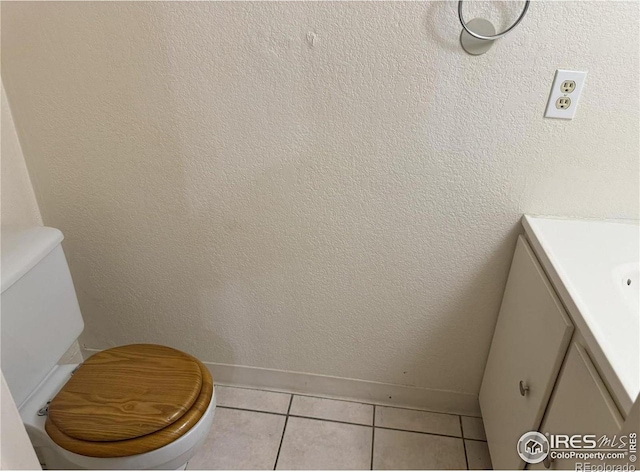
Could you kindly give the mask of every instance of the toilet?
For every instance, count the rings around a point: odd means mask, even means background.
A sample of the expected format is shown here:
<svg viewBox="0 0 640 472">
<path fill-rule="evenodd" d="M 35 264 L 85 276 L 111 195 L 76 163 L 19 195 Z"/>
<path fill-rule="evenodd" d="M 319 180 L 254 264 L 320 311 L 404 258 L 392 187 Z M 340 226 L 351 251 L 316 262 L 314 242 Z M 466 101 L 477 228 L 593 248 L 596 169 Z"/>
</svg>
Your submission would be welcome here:
<svg viewBox="0 0 640 472">
<path fill-rule="evenodd" d="M 38 457 L 50 469 L 184 469 L 208 434 L 215 413 L 215 390 L 209 370 L 195 357 L 171 347 L 152 344 L 136 344 L 116 347 L 96 353 L 81 364 L 57 364 L 82 332 L 84 325 L 67 263 L 61 245 L 63 235 L 58 229 L 44 227 L 24 229 L 2 229 L 1 304 L 2 308 L 1 351 L 2 371 Z"/>
</svg>

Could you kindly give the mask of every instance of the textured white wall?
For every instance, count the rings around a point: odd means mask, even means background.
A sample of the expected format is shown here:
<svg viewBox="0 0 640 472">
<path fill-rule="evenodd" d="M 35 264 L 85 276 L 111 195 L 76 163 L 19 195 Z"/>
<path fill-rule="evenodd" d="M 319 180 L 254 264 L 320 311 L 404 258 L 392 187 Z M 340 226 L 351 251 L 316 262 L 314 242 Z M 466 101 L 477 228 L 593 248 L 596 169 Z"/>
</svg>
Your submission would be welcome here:
<svg viewBox="0 0 640 472">
<path fill-rule="evenodd" d="M 4 85 L 0 84 L 1 91 L 0 106 L 0 129 L 1 133 L 0 140 L 0 224 L 8 226 L 19 227 L 37 226 L 42 225 L 42 220 L 26 166 L 5 92 Z"/>
<path fill-rule="evenodd" d="M 45 223 L 61 228 L 86 323 L 85 344 L 99 348 L 130 342 L 160 342 L 191 351 L 203 360 L 332 375 L 477 394 L 522 213 L 638 218 L 639 193 L 638 6 L 627 2 L 536 2 L 522 25 L 484 57 L 467 57 L 459 47 L 455 2 L 372 3 L 154 2 L 6 3 L 2 4 L 2 72 Z M 543 120 L 546 99 L 556 67 L 590 71 L 575 121 Z M 485 10 L 503 26 L 522 5 L 497 2 L 468 8 Z"/>
</svg>

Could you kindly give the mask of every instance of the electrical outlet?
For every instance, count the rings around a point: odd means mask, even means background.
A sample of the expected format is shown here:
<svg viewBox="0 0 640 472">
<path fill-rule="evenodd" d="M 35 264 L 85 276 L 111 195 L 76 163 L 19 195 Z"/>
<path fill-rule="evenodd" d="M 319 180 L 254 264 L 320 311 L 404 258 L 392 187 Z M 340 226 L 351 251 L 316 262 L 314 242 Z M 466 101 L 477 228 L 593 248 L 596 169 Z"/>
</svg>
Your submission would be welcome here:
<svg viewBox="0 0 640 472">
<path fill-rule="evenodd" d="M 576 86 L 576 85 L 575 81 L 571 80 L 567 80 L 563 81 L 560 88 L 563 93 L 571 93 L 575 90 Z"/>
<path fill-rule="evenodd" d="M 573 119 L 575 115 L 578 103 L 586 77 L 587 72 L 577 71 L 570 71 L 560 69 L 556 71 L 545 114 L 545 117 L 551 118 L 568 119 Z"/>
</svg>

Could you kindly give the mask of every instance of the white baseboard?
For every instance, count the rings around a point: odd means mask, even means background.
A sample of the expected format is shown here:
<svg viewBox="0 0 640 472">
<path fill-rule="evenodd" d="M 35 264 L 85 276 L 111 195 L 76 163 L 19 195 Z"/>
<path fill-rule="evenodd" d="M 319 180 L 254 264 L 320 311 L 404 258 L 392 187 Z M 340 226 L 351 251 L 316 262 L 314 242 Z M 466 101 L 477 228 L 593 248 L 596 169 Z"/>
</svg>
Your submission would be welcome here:
<svg viewBox="0 0 640 472">
<path fill-rule="evenodd" d="M 313 374 L 245 366 L 203 362 L 212 374 L 215 384 L 271 390 L 275 391 L 336 398 L 390 406 L 394 406 L 479 417 L 480 411 L 477 395 L 447 391 L 422 388 Z"/>
<path fill-rule="evenodd" d="M 465 393 L 431 389 L 345 378 L 314 374 L 246 366 L 204 362 L 211 373 L 215 384 L 268 390 L 314 396 L 320 396 L 376 404 L 479 417 L 480 411 L 477 395 Z M 85 358 L 100 350 L 83 348 L 82 351 Z"/>
</svg>

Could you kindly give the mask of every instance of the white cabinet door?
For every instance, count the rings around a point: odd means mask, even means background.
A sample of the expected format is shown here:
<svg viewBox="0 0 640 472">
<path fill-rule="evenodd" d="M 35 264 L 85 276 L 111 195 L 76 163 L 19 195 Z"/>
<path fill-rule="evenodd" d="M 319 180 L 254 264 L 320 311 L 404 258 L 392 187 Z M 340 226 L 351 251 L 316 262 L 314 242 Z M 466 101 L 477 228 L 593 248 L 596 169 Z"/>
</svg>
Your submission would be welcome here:
<svg viewBox="0 0 640 472">
<path fill-rule="evenodd" d="M 516 449 L 517 441 L 523 433 L 538 429 L 574 329 L 570 320 L 526 240 L 521 236 L 518 241 L 487 362 L 479 397 L 492 462 L 495 469 L 523 469 L 525 464 L 518 455 Z"/>
<path fill-rule="evenodd" d="M 596 434 L 598 438 L 603 434 L 614 435 L 619 434 L 623 424 L 623 420 L 604 384 L 584 349 L 575 343 L 572 344 L 561 372 L 540 429 L 542 433 L 571 435 L 578 434 Z M 553 461 L 548 461 L 530 466 L 529 469 L 541 469 L 545 467 L 560 470 L 575 470 L 575 462 L 588 462 L 593 465 L 600 463 L 596 460 L 557 459 Z M 604 461 L 610 464 L 614 461 Z"/>
</svg>

